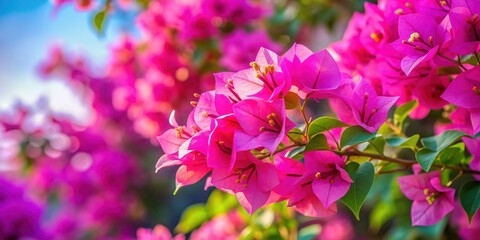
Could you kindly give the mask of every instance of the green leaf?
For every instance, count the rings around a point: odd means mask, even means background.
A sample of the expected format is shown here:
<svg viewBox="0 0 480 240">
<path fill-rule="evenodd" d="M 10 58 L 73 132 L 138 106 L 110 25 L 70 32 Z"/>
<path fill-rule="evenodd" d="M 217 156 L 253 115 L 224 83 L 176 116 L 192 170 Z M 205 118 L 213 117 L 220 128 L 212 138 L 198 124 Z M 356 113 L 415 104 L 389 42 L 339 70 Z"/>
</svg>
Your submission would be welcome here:
<svg viewBox="0 0 480 240">
<path fill-rule="evenodd" d="M 238 202 L 235 196 L 230 194 L 225 193 L 219 190 L 214 190 L 210 195 L 207 201 L 206 205 L 206 209 L 207 209 L 210 216 L 215 216 L 220 214 L 225 213 L 234 208 L 238 205 Z"/>
<path fill-rule="evenodd" d="M 436 159 L 439 154 L 448 147 L 460 139 L 461 137 L 466 135 L 465 133 L 458 131 L 452 130 L 448 130 L 437 136 L 430 137 L 422 139 L 422 142 L 425 147 L 420 150 L 420 151 L 416 153 L 416 158 L 418 162 L 422 167 L 424 171 L 428 172 L 431 166 Z"/>
<path fill-rule="evenodd" d="M 285 103 L 285 108 L 289 110 L 294 109 L 298 106 L 300 102 L 299 97 L 296 93 L 292 92 L 288 92 L 286 96 L 284 97 Z"/>
<path fill-rule="evenodd" d="M 470 222 L 472 218 L 475 213 L 476 213 L 480 206 L 480 183 L 476 181 L 471 181 L 466 183 L 465 183 L 460 190 L 459 195 L 459 199 L 462 206 L 466 212 L 469 218 Z"/>
<path fill-rule="evenodd" d="M 465 156 L 464 153 L 465 149 L 465 145 L 461 142 L 454 145 L 443 150 L 439 156 L 439 158 L 442 162 L 446 164 L 453 165 L 459 164 L 465 160 Z"/>
<path fill-rule="evenodd" d="M 308 136 L 313 136 L 316 134 L 336 128 L 341 127 L 347 127 L 348 125 L 337 119 L 332 117 L 324 116 L 316 119 L 311 122 L 308 134 L 310 135 Z"/>
<path fill-rule="evenodd" d="M 356 145 L 360 143 L 366 142 L 373 139 L 376 135 L 367 131 L 361 127 L 359 126 L 353 126 L 346 128 L 341 135 L 340 144 L 343 149 L 346 146 L 352 146 Z"/>
<path fill-rule="evenodd" d="M 330 149 L 326 138 L 324 134 L 317 134 L 316 136 L 312 138 L 306 146 L 305 148 L 305 152 L 309 151 L 318 150 L 326 150 Z"/>
<path fill-rule="evenodd" d="M 199 227 L 201 224 L 208 220 L 209 220 L 209 215 L 206 206 L 203 204 L 194 204 L 187 208 L 183 213 L 181 217 L 178 225 L 177 225 L 175 230 L 182 233 L 188 233 Z"/>
<path fill-rule="evenodd" d="M 413 100 L 402 105 L 397 108 L 394 113 L 394 125 L 395 125 L 401 128 L 402 125 L 405 120 L 410 112 L 414 110 L 418 105 L 418 101 L 417 100 Z"/>
<path fill-rule="evenodd" d="M 414 135 L 408 138 L 397 137 L 393 136 L 395 137 L 386 138 L 385 140 L 387 144 L 393 147 L 405 148 L 415 150 L 415 149 L 420 138 L 421 137 L 417 134 Z"/>
<path fill-rule="evenodd" d="M 369 146 L 368 144 L 367 148 L 363 151 L 369 153 L 379 154 L 383 155 L 384 154 L 385 144 L 386 141 L 385 140 L 382 136 L 378 137 L 377 137 L 369 141 Z"/>
<path fill-rule="evenodd" d="M 95 29 L 99 32 L 99 33 L 103 31 L 103 29 L 106 17 L 106 13 L 105 9 L 103 9 L 95 14 L 93 21 Z"/>
<path fill-rule="evenodd" d="M 357 163 L 350 163 L 344 168 L 349 174 L 353 182 L 350 186 L 349 190 L 345 196 L 340 199 L 345 205 L 351 209 L 358 221 L 359 219 L 359 213 L 368 193 L 370 190 L 374 180 L 375 172 L 373 164 L 369 162 L 366 162 L 360 165 Z"/>
<path fill-rule="evenodd" d="M 301 146 L 296 148 L 295 148 L 288 152 L 287 157 L 292 158 L 299 160 L 299 159 L 303 158 L 303 154 L 305 151 L 306 146 L 305 148 L 305 146 Z"/>
<path fill-rule="evenodd" d="M 422 139 L 422 144 L 423 142 L 424 146 L 432 150 L 440 151 L 446 148 L 461 138 L 461 137 L 466 135 L 464 132 L 452 130 L 448 130 L 437 136 L 430 137 Z"/>
<path fill-rule="evenodd" d="M 424 171 L 428 172 L 431 166 L 435 160 L 439 153 L 439 152 L 431 150 L 427 148 L 424 148 L 422 149 L 416 153 L 416 159 L 417 161 L 421 166 Z"/>
</svg>

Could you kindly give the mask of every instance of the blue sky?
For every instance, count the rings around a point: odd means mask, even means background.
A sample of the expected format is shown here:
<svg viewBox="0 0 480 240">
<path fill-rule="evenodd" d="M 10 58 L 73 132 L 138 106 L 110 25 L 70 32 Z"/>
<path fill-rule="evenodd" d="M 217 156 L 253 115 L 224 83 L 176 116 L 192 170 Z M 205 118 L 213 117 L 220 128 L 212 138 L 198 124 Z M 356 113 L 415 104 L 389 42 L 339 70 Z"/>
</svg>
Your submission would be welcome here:
<svg viewBox="0 0 480 240">
<path fill-rule="evenodd" d="M 78 53 L 84 55 L 98 67 L 104 66 L 108 56 L 108 44 L 114 40 L 119 31 L 120 26 L 125 26 L 129 20 L 112 20 L 108 23 L 106 36 L 100 36 L 94 31 L 91 21 L 93 12 L 78 12 L 71 6 L 67 6 L 61 9 L 56 17 L 52 17 L 52 5 L 46 0 L 0 0 L 0 109 L 8 108 L 17 99 L 30 104 L 35 102 L 41 96 L 46 96 L 52 108 L 56 111 L 69 113 L 80 119 L 84 119 L 87 113 L 80 101 L 70 89 L 60 81 L 42 81 L 36 71 L 39 63 L 46 55 L 50 46 L 55 43 L 60 44 L 69 52 Z"/>
</svg>

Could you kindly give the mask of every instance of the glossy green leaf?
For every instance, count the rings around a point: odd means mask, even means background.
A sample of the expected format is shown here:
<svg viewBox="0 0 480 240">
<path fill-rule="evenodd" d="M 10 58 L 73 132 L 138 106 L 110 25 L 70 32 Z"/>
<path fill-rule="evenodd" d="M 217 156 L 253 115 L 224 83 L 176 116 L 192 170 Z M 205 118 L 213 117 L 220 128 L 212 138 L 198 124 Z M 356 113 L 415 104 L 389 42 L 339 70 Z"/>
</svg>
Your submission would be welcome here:
<svg viewBox="0 0 480 240">
<path fill-rule="evenodd" d="M 305 148 L 305 152 L 309 151 L 318 150 L 326 150 L 330 149 L 326 138 L 324 134 L 318 134 L 312 138 L 306 146 Z"/>
<path fill-rule="evenodd" d="M 464 153 L 465 149 L 465 145 L 462 143 L 458 143 L 454 145 L 443 150 L 439 156 L 440 161 L 443 163 L 451 165 L 459 164 L 465 160 L 465 155 Z"/>
<path fill-rule="evenodd" d="M 379 154 L 383 155 L 384 154 L 385 144 L 386 143 L 385 139 L 381 136 L 379 137 L 377 137 L 369 141 L 369 146 L 368 144 L 367 148 L 363 151 L 369 153 Z"/>
<path fill-rule="evenodd" d="M 370 190 L 374 180 L 375 172 L 373 164 L 369 162 L 366 162 L 360 165 L 352 162 L 347 165 L 345 169 L 349 174 L 353 182 L 350 186 L 349 190 L 345 196 L 340 199 L 354 214 L 358 221 L 359 219 L 359 213 L 368 193 Z"/>
<path fill-rule="evenodd" d="M 102 32 L 105 23 L 106 17 L 106 11 L 104 10 L 100 10 L 102 11 L 97 12 L 94 17 L 93 24 L 94 22 L 94 26 L 97 31 L 98 32 Z"/>
<path fill-rule="evenodd" d="M 346 128 L 343 132 L 341 136 L 340 143 L 341 147 L 343 148 L 346 146 L 353 146 L 371 140 L 375 137 L 375 133 L 371 133 L 359 126 L 353 126 Z"/>
<path fill-rule="evenodd" d="M 444 149 L 460 139 L 461 137 L 467 135 L 463 132 L 454 130 L 448 130 L 437 136 L 430 137 L 422 139 L 422 142 L 426 148 L 428 148 L 432 150 L 440 151 Z"/>
<path fill-rule="evenodd" d="M 466 212 L 469 218 L 470 222 L 472 218 L 475 213 L 476 213 L 480 206 L 480 182 L 475 181 L 471 181 L 466 183 L 465 183 L 460 190 L 459 195 L 459 199 L 462 206 Z"/>
<path fill-rule="evenodd" d="M 422 139 L 422 142 L 425 147 L 416 153 L 416 158 L 418 162 L 422 167 L 424 171 L 429 172 L 430 168 L 433 163 L 437 158 L 440 153 L 448 147 L 458 141 L 461 137 L 466 135 L 465 133 L 458 131 L 453 130 L 449 130 L 444 132 L 440 135 Z"/>
<path fill-rule="evenodd" d="M 417 100 L 413 100 L 402 105 L 397 108 L 394 113 L 394 124 L 397 126 L 401 127 L 403 124 L 409 113 L 415 109 L 418 105 L 418 101 Z"/>
<path fill-rule="evenodd" d="M 292 158 L 299 160 L 299 159 L 303 158 L 303 154 L 305 150 L 306 147 L 305 146 L 302 146 L 295 148 L 288 152 L 287 157 Z"/>
<path fill-rule="evenodd" d="M 348 125 L 337 119 L 332 117 L 324 116 L 316 119 L 311 122 L 308 134 L 310 135 L 308 136 L 313 136 L 316 134 L 336 128 L 343 127 L 347 127 Z"/>
<path fill-rule="evenodd" d="M 420 138 L 421 137 L 417 134 L 414 135 L 408 138 L 396 137 L 396 136 L 388 138 L 385 139 L 386 143 L 391 146 L 393 147 L 404 148 L 415 150 L 415 149 Z"/>
<path fill-rule="evenodd" d="M 209 220 L 209 216 L 208 211 L 205 205 L 203 204 L 194 204 L 187 208 L 183 213 L 177 226 L 175 230 L 182 233 L 188 233 L 199 227 L 201 224 L 208 220 Z"/>
<path fill-rule="evenodd" d="M 439 152 L 432 150 L 431 150 L 427 148 L 424 148 L 422 149 L 416 153 L 416 159 L 424 171 L 428 172 L 431 166 L 435 160 L 439 153 Z"/>
</svg>

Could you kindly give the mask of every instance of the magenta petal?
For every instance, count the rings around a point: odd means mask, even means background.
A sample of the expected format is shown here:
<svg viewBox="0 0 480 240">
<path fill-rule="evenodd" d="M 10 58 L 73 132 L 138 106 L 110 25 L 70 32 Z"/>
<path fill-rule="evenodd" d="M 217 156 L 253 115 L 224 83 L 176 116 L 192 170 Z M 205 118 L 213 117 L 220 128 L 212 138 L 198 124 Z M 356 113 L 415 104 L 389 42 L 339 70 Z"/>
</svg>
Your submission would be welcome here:
<svg viewBox="0 0 480 240">
<path fill-rule="evenodd" d="M 173 158 L 166 154 L 163 154 L 157 162 L 155 166 L 157 172 L 163 168 L 167 167 L 180 165 L 182 163 L 181 160 L 180 160 Z"/>
<path fill-rule="evenodd" d="M 407 76 L 420 64 L 425 61 L 432 59 L 437 53 L 439 46 L 435 46 L 435 47 L 428 51 L 427 54 L 419 56 L 417 55 L 412 55 L 404 57 L 401 62 L 401 67 L 404 72 Z"/>
<path fill-rule="evenodd" d="M 427 226 L 435 224 L 439 222 L 443 217 L 454 209 L 454 205 L 447 199 L 451 197 L 453 202 L 453 198 L 454 192 L 448 194 L 448 196 L 441 196 L 431 205 L 426 201 L 414 201 L 412 205 L 411 212 L 412 226 Z"/>
<path fill-rule="evenodd" d="M 473 129 L 474 130 L 474 134 L 476 134 L 480 132 L 480 110 L 475 110 L 477 111 L 472 111 L 470 115 L 471 120 Z"/>
<path fill-rule="evenodd" d="M 441 97 L 449 102 L 461 107 L 467 108 L 471 108 L 475 109 L 480 108 L 480 94 L 476 93 L 475 88 L 479 91 L 480 87 L 480 79 L 477 77 L 480 76 L 480 67 L 478 66 L 473 69 L 469 70 L 458 75 L 449 85 Z"/>
<path fill-rule="evenodd" d="M 422 174 L 414 175 L 410 175 L 399 177 L 398 180 L 399 186 L 401 191 L 408 199 L 416 201 L 425 200 L 425 196 L 424 191 L 426 189 L 431 189 L 430 179 L 440 176 L 439 175 L 439 171 L 434 171 L 436 172 L 431 172 Z"/>
<path fill-rule="evenodd" d="M 177 189 L 180 187 L 190 185 L 196 183 L 202 179 L 209 171 L 210 173 L 210 169 L 206 167 L 194 167 L 185 165 L 181 165 L 177 171 L 176 176 Z"/>
<path fill-rule="evenodd" d="M 263 100 L 257 99 L 247 99 L 238 103 L 233 106 L 233 111 L 240 125 L 245 132 L 251 135 L 257 135 L 261 132 L 259 128 L 268 126 L 268 122 L 267 115 L 273 112 L 277 112 L 270 104 Z"/>
<path fill-rule="evenodd" d="M 157 139 L 161 146 L 163 150 L 166 154 L 173 154 L 177 153 L 180 147 L 185 141 L 186 140 L 178 137 L 177 136 L 177 131 L 174 129 L 170 129 L 161 135 L 161 136 L 157 137 Z"/>
<path fill-rule="evenodd" d="M 263 90 L 263 82 L 259 79 L 256 76 L 256 72 L 252 69 L 248 69 L 237 72 L 231 76 L 232 81 L 233 79 L 233 84 L 237 93 L 242 99 L 247 98 L 247 97 L 258 93 Z"/>
<path fill-rule="evenodd" d="M 270 50 L 262 47 L 257 54 L 255 61 L 260 67 L 264 67 L 268 65 L 271 65 L 278 66 L 279 58 L 279 57 L 277 54 Z"/>
<path fill-rule="evenodd" d="M 259 190 L 264 191 L 270 191 L 274 188 L 279 184 L 279 180 L 277 171 L 274 165 L 267 163 L 261 162 L 263 163 L 256 164 L 256 168 L 257 182 Z"/>
<path fill-rule="evenodd" d="M 314 53 L 309 49 L 303 45 L 295 43 L 294 43 L 292 47 L 283 55 L 283 58 L 289 60 L 287 61 L 293 62 L 295 58 L 299 60 L 299 62 L 302 62 Z"/>
<path fill-rule="evenodd" d="M 306 88 L 313 89 L 334 89 L 338 87 L 340 83 L 340 72 L 337 64 L 333 58 L 328 52 L 327 50 L 322 50 L 308 57 L 302 64 L 302 68 L 303 76 L 299 80 Z"/>
<path fill-rule="evenodd" d="M 245 191 L 236 193 L 236 196 L 239 202 L 245 209 L 249 214 L 253 214 L 256 210 L 264 206 L 269 198 L 270 194 L 270 192 L 264 192 L 260 191 L 257 187 L 252 185 L 248 187 Z"/>
<path fill-rule="evenodd" d="M 296 203 L 293 207 L 299 212 L 306 216 L 312 217 L 316 217 L 320 218 L 330 216 L 335 213 L 336 213 L 337 209 L 336 204 L 332 204 L 329 208 L 324 208 L 323 205 L 314 194 L 310 194 L 302 200 Z"/>
<path fill-rule="evenodd" d="M 312 183 L 312 187 L 313 191 L 325 208 L 328 208 L 331 204 L 335 202 L 342 197 L 349 191 L 350 183 L 345 181 L 339 176 L 332 178 L 320 179 L 314 179 Z"/>
</svg>

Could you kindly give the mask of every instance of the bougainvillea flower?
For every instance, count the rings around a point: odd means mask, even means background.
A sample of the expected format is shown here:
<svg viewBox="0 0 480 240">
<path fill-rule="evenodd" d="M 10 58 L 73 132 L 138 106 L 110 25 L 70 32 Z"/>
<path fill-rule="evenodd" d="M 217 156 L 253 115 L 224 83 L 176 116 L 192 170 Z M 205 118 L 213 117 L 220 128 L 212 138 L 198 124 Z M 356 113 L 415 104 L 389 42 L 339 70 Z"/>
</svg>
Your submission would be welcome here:
<svg viewBox="0 0 480 240">
<path fill-rule="evenodd" d="M 411 211 L 412 226 L 425 226 L 432 225 L 440 221 L 443 217 L 454 209 L 454 198 L 455 190 L 451 188 L 445 187 L 441 184 L 439 171 L 399 177 L 398 180 L 399 185 L 402 192 L 408 199 L 413 200 Z"/>
<path fill-rule="evenodd" d="M 295 44 L 285 55 L 285 59 L 282 60 L 282 66 L 287 74 L 287 78 L 291 79 L 291 82 L 307 95 L 318 90 L 329 90 L 337 88 L 339 86 L 341 78 L 340 71 L 336 62 L 327 50 L 323 50 L 312 54 L 309 49 L 299 44 Z"/>
<path fill-rule="evenodd" d="M 377 130 L 385 121 L 387 117 L 388 112 L 393 105 L 397 101 L 398 97 L 392 97 L 378 96 L 372 86 L 362 79 L 355 87 L 353 91 L 352 102 L 353 109 L 352 109 L 354 117 L 358 124 L 368 131 L 373 132 Z"/>
<path fill-rule="evenodd" d="M 444 41 L 444 33 L 446 30 L 439 26 L 433 18 L 427 15 L 415 13 L 416 14 L 403 15 L 399 17 L 398 24 L 398 29 L 399 39 L 394 46 L 402 53 L 406 54 L 401 63 L 402 70 L 408 75 L 420 64 L 435 57 L 442 44 Z"/>
<path fill-rule="evenodd" d="M 480 76 L 480 67 L 477 67 L 459 74 L 449 85 L 441 97 L 449 102 L 458 106 L 470 109 L 480 108 L 480 80 L 478 76 Z"/>
<path fill-rule="evenodd" d="M 284 138 L 286 133 L 296 125 L 286 117 L 284 103 L 282 99 L 271 102 L 268 102 L 262 99 L 246 99 L 234 105 L 233 110 L 234 114 L 243 130 L 237 132 L 235 138 L 235 143 L 237 151 L 254 149 L 258 147 L 264 147 L 269 151 L 273 153 L 280 143 Z"/>
<path fill-rule="evenodd" d="M 312 188 L 314 193 L 326 209 L 329 208 L 332 204 L 345 195 L 349 189 L 350 185 L 353 181 L 344 169 L 345 165 L 345 159 L 329 151 L 310 151 L 305 153 L 305 165 L 307 173 L 306 176 L 312 179 Z"/>
<path fill-rule="evenodd" d="M 236 152 L 234 141 L 234 136 L 236 131 L 241 129 L 239 124 L 236 118 L 232 114 L 217 118 L 214 122 L 214 127 L 210 135 L 208 142 L 208 146 L 207 162 L 209 167 L 214 168 L 227 169 L 231 169 L 235 163 L 236 156 Z"/>
<path fill-rule="evenodd" d="M 470 1 L 455 1 L 455 5 L 453 9 L 449 12 L 450 19 L 454 36 L 453 43 L 451 47 L 452 51 L 459 54 L 470 54 L 474 52 L 479 50 L 480 44 L 480 35 L 477 33 L 480 33 L 480 20 L 479 16 L 480 12 L 480 5 L 478 2 Z"/>
<path fill-rule="evenodd" d="M 279 66 L 280 57 L 272 51 L 264 48 L 261 48 L 258 53 L 255 61 L 250 64 L 252 68 L 243 70 L 236 73 L 231 76 L 233 86 L 236 90 L 240 98 L 255 97 L 267 100 L 285 96 L 291 88 L 290 80 Z"/>
<path fill-rule="evenodd" d="M 251 214 L 268 202 L 272 191 L 279 183 L 278 173 L 274 165 L 270 163 L 261 161 L 256 158 L 249 152 L 240 152 L 237 157 L 234 167 L 231 171 L 227 171 L 224 169 L 213 169 L 211 183 L 217 188 L 235 193 L 241 205 Z"/>
</svg>

